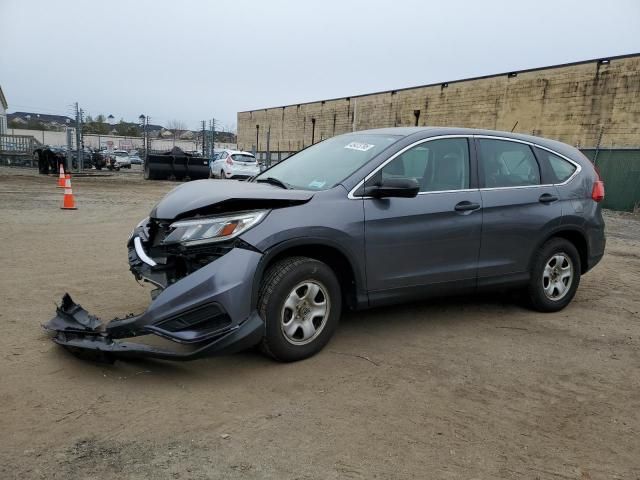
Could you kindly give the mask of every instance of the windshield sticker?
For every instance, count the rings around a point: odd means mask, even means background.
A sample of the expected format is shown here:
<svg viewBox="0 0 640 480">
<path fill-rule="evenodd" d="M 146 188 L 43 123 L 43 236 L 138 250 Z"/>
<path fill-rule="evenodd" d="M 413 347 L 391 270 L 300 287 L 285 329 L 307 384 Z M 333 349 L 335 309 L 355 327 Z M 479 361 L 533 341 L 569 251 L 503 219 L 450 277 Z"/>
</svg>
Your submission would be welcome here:
<svg viewBox="0 0 640 480">
<path fill-rule="evenodd" d="M 361 151 L 365 152 L 375 147 L 375 145 L 357 142 L 352 142 L 350 143 L 343 148 L 348 149 L 349 149 Z"/>
<path fill-rule="evenodd" d="M 314 188 L 319 189 L 323 187 L 326 183 L 326 181 L 323 181 L 315 180 L 308 184 L 309 188 Z"/>
</svg>

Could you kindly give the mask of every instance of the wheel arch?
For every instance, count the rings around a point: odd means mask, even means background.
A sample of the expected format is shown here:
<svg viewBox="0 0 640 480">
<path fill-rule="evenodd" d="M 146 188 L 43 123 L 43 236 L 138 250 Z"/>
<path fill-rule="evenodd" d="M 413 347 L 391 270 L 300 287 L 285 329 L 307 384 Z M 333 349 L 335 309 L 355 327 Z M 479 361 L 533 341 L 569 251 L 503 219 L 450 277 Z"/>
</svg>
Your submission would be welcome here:
<svg viewBox="0 0 640 480">
<path fill-rule="evenodd" d="M 348 253 L 338 245 L 324 238 L 303 238 L 289 240 L 276 245 L 265 252 L 256 270 L 253 282 L 252 295 L 252 303 L 256 305 L 261 282 L 267 269 L 277 261 L 292 256 L 302 256 L 312 258 L 327 264 L 335 273 L 340 284 L 344 304 L 351 309 L 360 308 L 368 304 L 368 299 L 364 290 L 364 279 L 359 277 L 357 268 L 349 258 Z"/>
<path fill-rule="evenodd" d="M 534 252 L 537 252 L 542 245 L 553 238 L 562 238 L 567 240 L 575 246 L 580 256 L 581 269 L 581 274 L 587 273 L 588 267 L 588 241 L 585 233 L 576 227 L 568 228 L 561 226 L 548 234 L 535 248 Z M 530 263 L 530 268 L 531 268 L 536 257 L 532 256 Z"/>
</svg>

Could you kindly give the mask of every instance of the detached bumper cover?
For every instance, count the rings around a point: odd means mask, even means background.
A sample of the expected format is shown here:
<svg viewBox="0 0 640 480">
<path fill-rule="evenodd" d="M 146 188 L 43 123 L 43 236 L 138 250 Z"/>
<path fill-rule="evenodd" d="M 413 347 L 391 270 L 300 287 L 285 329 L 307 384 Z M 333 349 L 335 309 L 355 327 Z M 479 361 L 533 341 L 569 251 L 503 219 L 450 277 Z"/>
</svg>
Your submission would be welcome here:
<svg viewBox="0 0 640 480">
<path fill-rule="evenodd" d="M 227 354 L 242 350 L 259 343 L 264 333 L 264 322 L 252 306 L 251 298 L 254 272 L 262 255 L 258 252 L 237 248 L 217 260 L 174 283 L 160 292 L 142 314 L 122 319 L 117 318 L 105 324 L 77 304 L 66 293 L 55 315 L 44 327 L 53 336 L 53 341 L 80 357 L 101 361 L 112 362 L 118 358 L 147 357 L 174 360 L 190 360 L 217 354 Z M 176 349 L 168 349 L 124 340 L 150 334 L 176 342 Z"/>
<path fill-rule="evenodd" d="M 264 323 L 255 311 L 246 321 L 209 341 L 195 344 L 193 348 L 187 351 L 177 351 L 155 347 L 147 344 L 116 340 L 103 332 L 81 332 L 69 330 L 57 330 L 52 340 L 80 358 L 107 363 L 113 363 L 116 359 L 135 358 L 140 358 L 144 357 L 168 360 L 193 360 L 209 356 L 233 353 L 249 348 L 259 343 L 263 335 Z"/>
</svg>

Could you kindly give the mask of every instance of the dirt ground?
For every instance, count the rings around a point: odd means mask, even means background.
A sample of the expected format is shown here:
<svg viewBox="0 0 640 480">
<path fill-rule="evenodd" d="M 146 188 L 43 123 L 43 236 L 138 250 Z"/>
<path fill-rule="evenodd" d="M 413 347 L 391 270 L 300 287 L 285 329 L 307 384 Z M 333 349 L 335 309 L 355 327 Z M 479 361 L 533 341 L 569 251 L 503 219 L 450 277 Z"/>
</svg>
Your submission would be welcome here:
<svg viewBox="0 0 640 480">
<path fill-rule="evenodd" d="M 66 290 L 89 311 L 106 319 L 146 309 L 150 288 L 139 286 L 128 271 L 125 242 L 132 228 L 175 183 L 147 182 L 130 172 L 103 178 L 74 178 L 73 187 L 79 207 L 78 211 L 60 211 L 61 193 L 54 180 L 26 170 L 0 168 L 0 425 L 0 478 L 93 479 L 387 479 L 391 478 L 470 479 L 639 479 L 640 475 L 640 218 L 629 215 L 607 213 L 608 243 L 604 260 L 583 279 L 574 303 L 557 314 L 537 314 L 502 296 L 440 300 L 349 314 L 326 349 L 308 361 L 280 365 L 254 352 L 184 363 L 152 361 L 118 362 L 112 366 L 83 362 L 53 344 L 39 326 L 53 316 L 55 305 Z"/>
</svg>

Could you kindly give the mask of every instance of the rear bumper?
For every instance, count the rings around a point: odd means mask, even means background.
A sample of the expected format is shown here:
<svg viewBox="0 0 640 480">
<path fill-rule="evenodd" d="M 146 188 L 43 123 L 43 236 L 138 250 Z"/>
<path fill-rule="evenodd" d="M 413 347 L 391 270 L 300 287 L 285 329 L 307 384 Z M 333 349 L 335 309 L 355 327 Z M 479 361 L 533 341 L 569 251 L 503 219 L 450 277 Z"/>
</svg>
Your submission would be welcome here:
<svg viewBox="0 0 640 480">
<path fill-rule="evenodd" d="M 600 262 L 604 255 L 604 252 L 594 255 L 590 255 L 588 258 L 587 264 L 587 268 L 584 273 L 588 272 L 590 270 L 594 267 Z"/>
<path fill-rule="evenodd" d="M 259 174 L 260 172 L 259 168 L 247 170 L 243 169 L 228 168 L 225 172 L 226 178 L 231 179 L 237 179 L 250 178 L 255 176 Z"/>
<path fill-rule="evenodd" d="M 587 268 L 582 272 L 585 273 L 597 265 L 603 257 L 605 252 L 606 243 L 605 228 L 605 224 L 600 211 L 594 216 L 594 220 L 587 224 L 587 241 L 588 249 Z"/>
<path fill-rule="evenodd" d="M 118 358 L 145 357 L 175 360 L 191 360 L 210 355 L 228 353 L 242 350 L 259 343 L 264 333 L 264 323 L 252 305 L 253 277 L 262 255 L 257 252 L 236 247 L 225 255 L 165 288 L 163 274 L 136 258 L 138 272 L 163 289 L 142 314 L 122 319 L 117 318 L 105 324 L 89 314 L 66 295 L 55 316 L 44 327 L 52 334 L 54 342 L 81 357 L 110 362 Z M 124 339 L 152 334 L 176 343 L 176 349 L 159 348 L 142 343 L 130 342 Z M 129 252 L 130 260 L 137 256 L 134 249 Z"/>
</svg>

